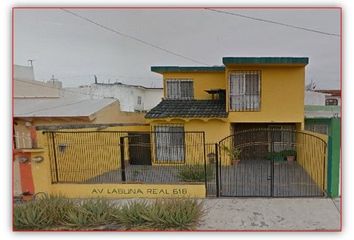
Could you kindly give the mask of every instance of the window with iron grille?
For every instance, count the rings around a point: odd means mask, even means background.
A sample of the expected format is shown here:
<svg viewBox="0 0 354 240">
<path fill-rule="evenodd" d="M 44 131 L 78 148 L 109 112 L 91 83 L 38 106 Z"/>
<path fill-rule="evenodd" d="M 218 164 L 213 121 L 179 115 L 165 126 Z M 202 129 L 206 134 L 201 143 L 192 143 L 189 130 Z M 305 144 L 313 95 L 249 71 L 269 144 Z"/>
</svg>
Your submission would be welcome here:
<svg viewBox="0 0 354 240">
<path fill-rule="evenodd" d="M 260 75 L 260 71 L 235 71 L 230 74 L 229 82 L 230 88 L 230 111 L 258 111 L 260 108 L 260 82 L 261 80 Z"/>
<path fill-rule="evenodd" d="M 15 149 L 31 148 L 33 147 L 32 140 L 31 136 L 29 132 L 24 132 L 15 130 L 14 135 L 14 143 Z"/>
<path fill-rule="evenodd" d="M 285 150 L 293 150 L 295 145 L 296 139 L 295 126 L 291 125 L 270 125 L 267 127 L 271 130 L 268 132 L 268 136 L 269 146 L 268 144 L 269 151 L 273 151 L 278 152 Z"/>
<path fill-rule="evenodd" d="M 193 99 L 194 97 L 193 81 L 189 79 L 170 79 L 166 80 L 166 95 L 167 99 Z"/>
<path fill-rule="evenodd" d="M 170 161 L 176 162 L 177 161 L 183 162 L 185 157 L 184 142 L 184 126 L 166 126 L 161 125 L 155 127 L 155 135 L 156 157 L 157 161 L 169 162 Z"/>
<path fill-rule="evenodd" d="M 322 134 L 328 135 L 328 125 L 324 124 L 306 124 L 305 126 L 305 130 L 306 130 Z"/>
</svg>

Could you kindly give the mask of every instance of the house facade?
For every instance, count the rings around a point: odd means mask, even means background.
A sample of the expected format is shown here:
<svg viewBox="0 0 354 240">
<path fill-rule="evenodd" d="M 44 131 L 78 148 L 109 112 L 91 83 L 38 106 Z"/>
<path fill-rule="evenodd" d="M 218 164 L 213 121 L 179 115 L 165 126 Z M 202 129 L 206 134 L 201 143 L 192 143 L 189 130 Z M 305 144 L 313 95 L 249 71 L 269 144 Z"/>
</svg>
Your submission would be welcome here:
<svg viewBox="0 0 354 240">
<path fill-rule="evenodd" d="M 145 116 L 151 126 L 151 131 L 205 131 L 205 143 L 215 143 L 228 136 L 244 130 L 266 128 L 299 130 L 304 129 L 304 97 L 305 67 L 308 63 L 308 58 L 276 57 L 223 57 L 224 66 L 198 67 L 152 66 L 152 71 L 163 75 L 164 97 L 162 101 Z M 282 139 L 287 136 L 278 136 Z"/>
<path fill-rule="evenodd" d="M 63 193 L 72 197 L 158 197 L 149 190 L 156 189 L 163 193 L 161 197 L 191 196 L 196 197 L 220 197 L 279 197 L 324 196 L 327 189 L 327 136 L 304 130 L 304 91 L 305 67 L 308 63 L 308 58 L 269 57 L 255 58 L 237 58 L 223 58 L 224 66 L 204 67 L 187 67 L 163 66 L 151 67 L 152 71 L 163 75 L 163 99 L 145 115 L 146 124 L 109 127 L 83 126 L 79 129 L 71 127 L 66 128 L 37 127 L 36 137 L 42 152 L 33 154 L 33 159 L 42 155 L 42 161 L 37 162 L 32 170 L 34 186 L 33 192 Z M 237 157 L 233 150 L 241 150 Z M 96 191 L 97 186 L 103 189 Z"/>
</svg>

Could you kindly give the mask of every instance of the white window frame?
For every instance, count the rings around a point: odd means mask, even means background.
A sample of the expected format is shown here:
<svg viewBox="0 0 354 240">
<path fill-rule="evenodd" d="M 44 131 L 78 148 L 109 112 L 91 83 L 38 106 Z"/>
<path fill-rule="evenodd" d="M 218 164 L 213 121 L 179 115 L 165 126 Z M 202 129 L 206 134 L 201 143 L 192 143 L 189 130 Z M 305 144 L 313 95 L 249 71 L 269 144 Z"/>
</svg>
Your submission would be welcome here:
<svg viewBox="0 0 354 240">
<path fill-rule="evenodd" d="M 189 100 L 194 99 L 194 84 L 192 79 L 166 79 L 166 99 L 186 100 Z M 183 91 L 182 87 L 182 83 L 186 83 L 184 82 L 191 83 L 191 89 L 189 90 L 191 94 L 190 96 L 181 96 L 183 95 L 182 92 Z M 170 87 L 169 84 L 176 84 L 175 89 L 171 89 L 171 85 Z"/>
<path fill-rule="evenodd" d="M 260 111 L 261 93 L 261 71 L 257 70 L 251 70 L 249 71 L 234 71 L 229 74 L 229 98 L 230 104 L 229 102 L 230 111 Z M 246 88 L 247 82 L 246 75 L 255 73 L 258 77 L 258 84 L 252 87 L 257 86 L 255 90 L 257 94 L 249 94 L 246 92 L 247 86 Z"/>
<path fill-rule="evenodd" d="M 158 125 L 154 127 L 155 131 L 155 135 L 156 161 L 159 162 L 174 162 L 183 163 L 185 160 L 185 141 L 184 126 L 180 126 L 172 125 L 173 126 L 165 125 Z M 182 137 L 179 139 L 177 139 L 177 145 L 176 143 L 176 139 L 172 139 L 175 137 Z"/>
</svg>

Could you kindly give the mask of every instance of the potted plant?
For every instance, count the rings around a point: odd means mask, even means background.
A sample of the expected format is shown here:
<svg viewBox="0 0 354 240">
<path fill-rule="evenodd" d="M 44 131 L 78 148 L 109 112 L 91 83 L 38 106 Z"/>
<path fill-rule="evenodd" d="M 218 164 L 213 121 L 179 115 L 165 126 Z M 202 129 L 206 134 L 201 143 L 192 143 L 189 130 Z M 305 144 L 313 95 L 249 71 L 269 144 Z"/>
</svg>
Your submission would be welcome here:
<svg viewBox="0 0 354 240">
<path fill-rule="evenodd" d="M 226 147 L 228 146 L 223 145 L 223 149 L 231 159 L 232 163 L 232 165 L 237 165 L 240 161 L 241 149 L 236 147 L 230 148 Z"/>
<path fill-rule="evenodd" d="M 294 162 L 296 158 L 296 151 L 294 150 L 284 150 L 283 152 L 284 158 L 286 158 L 288 162 Z"/>
</svg>

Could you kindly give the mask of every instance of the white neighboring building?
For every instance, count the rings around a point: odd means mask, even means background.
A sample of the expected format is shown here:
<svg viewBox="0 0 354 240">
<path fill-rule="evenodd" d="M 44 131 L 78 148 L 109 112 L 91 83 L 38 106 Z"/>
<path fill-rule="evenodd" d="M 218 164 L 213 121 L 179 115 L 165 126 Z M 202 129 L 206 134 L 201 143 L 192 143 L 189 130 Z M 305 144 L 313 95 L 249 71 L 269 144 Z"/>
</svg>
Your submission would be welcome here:
<svg viewBox="0 0 354 240">
<path fill-rule="evenodd" d="M 131 112 L 143 112 L 151 110 L 154 107 L 160 102 L 163 96 L 163 88 L 148 88 L 143 86 L 135 85 L 131 85 L 120 83 L 95 83 L 90 85 L 81 86 L 77 88 L 64 88 L 64 94 L 69 94 L 80 93 L 80 97 L 82 98 L 97 99 L 106 97 L 111 97 L 115 98 L 119 100 L 122 111 Z"/>
<path fill-rule="evenodd" d="M 305 105 L 319 105 L 323 106 L 336 105 L 341 105 L 341 91 L 339 90 L 306 90 L 305 93 Z"/>
<path fill-rule="evenodd" d="M 305 92 L 305 105 L 319 105 L 323 106 L 325 105 L 325 101 L 326 97 L 327 94 L 313 91 L 307 90 Z"/>
</svg>

